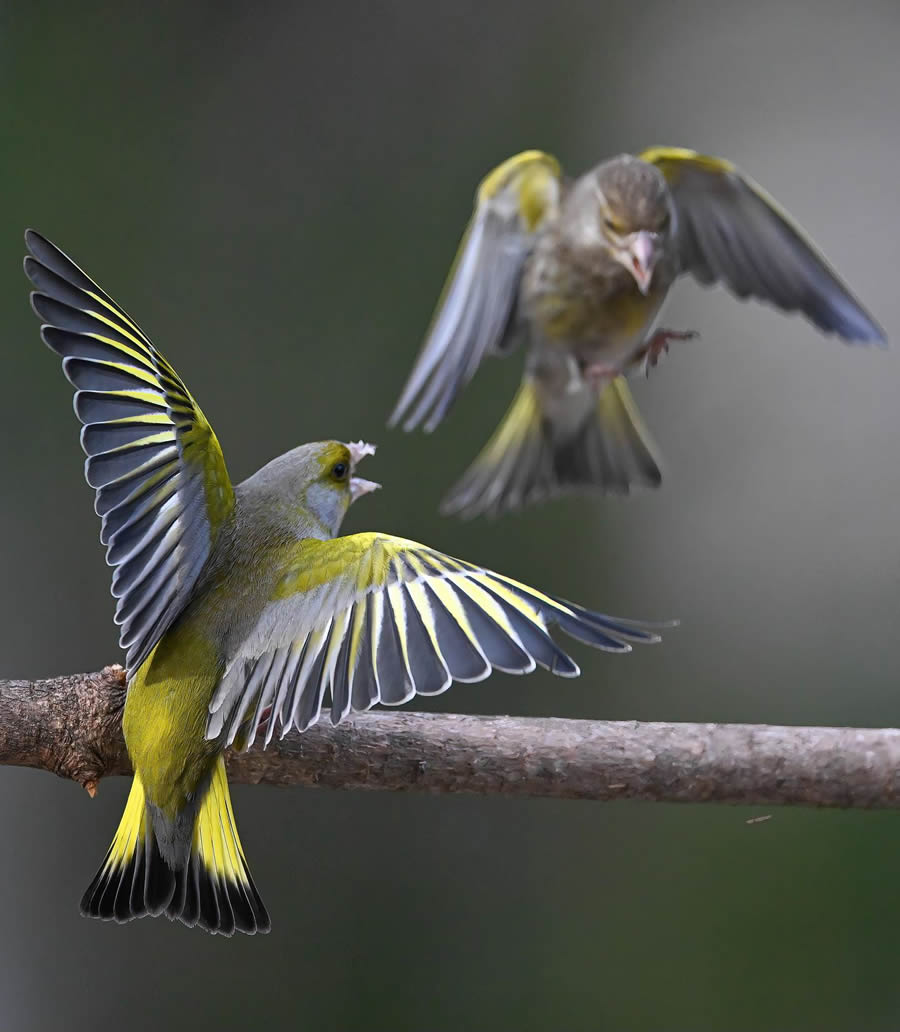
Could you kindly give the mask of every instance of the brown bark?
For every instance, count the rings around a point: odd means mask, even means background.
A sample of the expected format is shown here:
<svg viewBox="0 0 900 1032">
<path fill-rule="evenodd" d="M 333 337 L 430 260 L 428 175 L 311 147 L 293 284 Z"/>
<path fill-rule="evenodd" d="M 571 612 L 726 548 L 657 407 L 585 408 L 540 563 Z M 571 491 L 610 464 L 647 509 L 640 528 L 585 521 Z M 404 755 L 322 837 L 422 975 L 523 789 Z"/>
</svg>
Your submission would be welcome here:
<svg viewBox="0 0 900 1032">
<path fill-rule="evenodd" d="M 325 721 L 304 734 L 292 734 L 263 751 L 258 747 L 229 757 L 229 776 L 236 782 L 439 792 L 463 792 L 591 799 L 639 799 L 655 801 L 880 808 L 900 807 L 900 730 L 742 725 L 612 722 L 541 718 L 486 717 L 389 711 L 360 715 L 335 728 Z M 108 667 L 98 673 L 65 676 L 42 681 L 0 681 L 0 763 L 40 768 L 76 780 L 92 792 L 101 777 L 131 772 L 119 721 L 125 692 L 121 667 Z"/>
</svg>

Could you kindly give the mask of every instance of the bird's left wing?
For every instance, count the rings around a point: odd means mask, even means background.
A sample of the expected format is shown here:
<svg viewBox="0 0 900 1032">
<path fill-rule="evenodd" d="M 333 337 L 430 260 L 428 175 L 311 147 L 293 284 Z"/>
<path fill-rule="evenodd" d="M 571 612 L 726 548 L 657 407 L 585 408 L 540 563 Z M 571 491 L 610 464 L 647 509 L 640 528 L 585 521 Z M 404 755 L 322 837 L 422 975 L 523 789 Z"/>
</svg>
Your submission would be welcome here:
<svg viewBox="0 0 900 1032">
<path fill-rule="evenodd" d="M 554 598 L 511 579 L 405 539 L 366 532 L 327 541 L 303 540 L 283 563 L 275 593 L 253 630 L 232 655 L 211 702 L 207 737 L 249 746 L 264 725 L 266 745 L 278 728 L 282 736 L 294 726 L 303 732 L 318 720 L 327 694 L 331 697 L 331 722 L 338 723 L 352 710 L 365 711 L 377 703 L 400 705 L 416 695 L 440 694 L 454 681 L 479 681 L 496 669 L 514 673 L 531 672 L 538 664 L 561 676 L 576 676 L 580 669 L 547 633 L 553 623 L 578 640 L 609 651 L 627 652 L 631 643 L 658 641 L 658 636 L 649 625 L 609 617 Z"/>
<path fill-rule="evenodd" d="M 95 509 L 102 518 L 101 540 L 107 549 L 107 562 L 114 567 L 111 592 L 118 600 L 115 616 L 130 678 L 182 608 L 208 556 L 217 533 L 234 504 L 234 494 L 217 437 L 176 372 L 130 317 L 59 249 L 35 231 L 27 231 L 25 272 L 37 289 L 32 295 L 32 305 L 43 323 L 40 333 L 49 347 L 63 358 L 64 373 L 76 389 L 74 408 L 83 426 L 80 439 L 87 457 L 84 475 L 96 492 Z"/>
<path fill-rule="evenodd" d="M 539 151 L 525 151 L 507 160 L 485 177 L 477 191 L 475 208 L 417 361 L 390 418 L 390 426 L 400 422 L 407 431 L 423 424 L 426 431 L 433 430 L 442 420 L 460 391 L 466 386 L 487 354 L 510 350 L 511 331 L 523 265 L 538 230 L 558 209 L 561 172 L 556 158 Z"/>
<path fill-rule="evenodd" d="M 740 298 L 751 297 L 771 303 L 785 311 L 800 311 L 823 332 L 837 335 L 847 341 L 885 343 L 884 331 L 860 304 L 802 229 L 766 192 L 730 162 L 685 149 L 656 147 L 641 153 L 641 159 L 657 166 L 666 178 L 676 209 L 676 233 L 681 269 L 705 284 L 721 281 Z"/>
</svg>

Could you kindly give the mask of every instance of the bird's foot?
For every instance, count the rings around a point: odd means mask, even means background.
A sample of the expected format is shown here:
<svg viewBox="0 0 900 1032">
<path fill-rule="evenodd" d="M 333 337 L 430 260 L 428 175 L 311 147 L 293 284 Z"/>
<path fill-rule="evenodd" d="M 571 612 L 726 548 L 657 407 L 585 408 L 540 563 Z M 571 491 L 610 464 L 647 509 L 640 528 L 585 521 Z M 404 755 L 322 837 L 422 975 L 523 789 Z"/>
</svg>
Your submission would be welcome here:
<svg viewBox="0 0 900 1032">
<path fill-rule="evenodd" d="M 696 339 L 700 334 L 696 331 L 677 331 L 665 329 L 660 329 L 655 331 L 645 343 L 641 353 L 638 357 L 642 357 L 640 370 L 645 376 L 649 376 L 650 369 L 655 368 L 663 354 L 668 353 L 671 341 Z"/>
</svg>

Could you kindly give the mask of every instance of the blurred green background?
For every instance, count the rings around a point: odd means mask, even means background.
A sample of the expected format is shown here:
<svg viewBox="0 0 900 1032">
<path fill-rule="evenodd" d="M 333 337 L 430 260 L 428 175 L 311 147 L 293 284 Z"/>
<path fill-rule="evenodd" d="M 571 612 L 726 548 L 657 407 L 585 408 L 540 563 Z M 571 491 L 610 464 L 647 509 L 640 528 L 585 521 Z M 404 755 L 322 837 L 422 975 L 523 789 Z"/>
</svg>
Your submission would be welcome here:
<svg viewBox="0 0 900 1032">
<path fill-rule="evenodd" d="M 62 246 L 135 316 L 181 372 L 216 428 L 235 480 L 299 441 L 327 437 L 376 439 L 382 446 L 366 472 L 386 488 L 354 509 L 346 526 L 404 533 L 618 615 L 682 618 L 662 646 L 619 658 L 578 651 L 585 677 L 568 683 L 542 675 L 457 687 L 434 704 L 459 711 L 607 718 L 898 725 L 896 623 L 900 405 L 897 175 L 900 15 L 896 1 L 564 3 L 397 2 L 391 3 L 0 4 L 0 308 L 3 330 L 0 675 L 30 678 L 97 667 L 117 657 L 108 582 L 66 382 L 38 337 L 21 271 L 22 229 L 32 224 Z M 751 810 L 235 788 L 243 840 L 275 925 L 270 937 L 223 941 L 158 920 L 117 927 L 79 919 L 76 904 L 111 839 L 127 789 L 124 779 L 105 781 L 97 799 L 45 774 L 5 768 L 0 777 L 0 1025 L 5 1031 L 294 1027 L 313 1030 L 894 1030 L 900 1027 L 900 824 L 895 816 L 778 810 L 767 823 L 746 825 Z M 665 312 L 665 325 L 700 330 L 635 391 L 668 463 L 663 489 L 624 501 L 565 501 L 494 522 L 459 523 L 436 516 L 437 501 L 501 416 L 520 373 L 521 360 L 489 363 L 433 437 L 387 432 L 383 423 L 413 359 L 482 173 L 517 149 L 542 147 L 578 172 L 606 156 L 658 143 L 697 147 L 738 161 L 801 220 L 895 339 L 893 352 L 857 350 L 820 337 L 805 323 L 684 283 Z"/>
</svg>

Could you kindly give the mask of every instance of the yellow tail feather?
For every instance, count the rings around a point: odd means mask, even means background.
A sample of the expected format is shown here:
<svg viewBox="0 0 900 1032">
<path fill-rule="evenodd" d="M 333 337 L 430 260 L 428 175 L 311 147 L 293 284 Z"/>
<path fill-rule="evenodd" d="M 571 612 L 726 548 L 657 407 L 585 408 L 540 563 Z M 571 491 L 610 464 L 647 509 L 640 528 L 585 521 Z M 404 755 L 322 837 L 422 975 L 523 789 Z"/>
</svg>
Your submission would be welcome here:
<svg viewBox="0 0 900 1032">
<path fill-rule="evenodd" d="M 590 398 L 572 397 L 563 414 L 575 425 L 566 425 L 544 413 L 533 379 L 526 375 L 505 417 L 485 447 L 442 504 L 442 512 L 471 517 L 485 513 L 493 515 L 569 491 L 588 490 L 627 493 L 633 485 L 657 486 L 662 478 L 653 445 L 623 377 L 619 377 L 605 387 L 593 405 Z M 579 402 L 588 415 L 578 422 Z"/>
<path fill-rule="evenodd" d="M 250 874 L 237 832 L 223 759 L 219 756 L 195 820 L 190 853 L 184 866 L 173 869 L 160 853 L 140 776 L 136 774 L 121 822 L 104 862 L 81 901 L 83 915 L 124 922 L 147 915 L 154 916 L 165 913 L 169 918 L 219 934 L 231 935 L 235 930 L 249 933 L 269 931 L 270 921 Z"/>
</svg>

